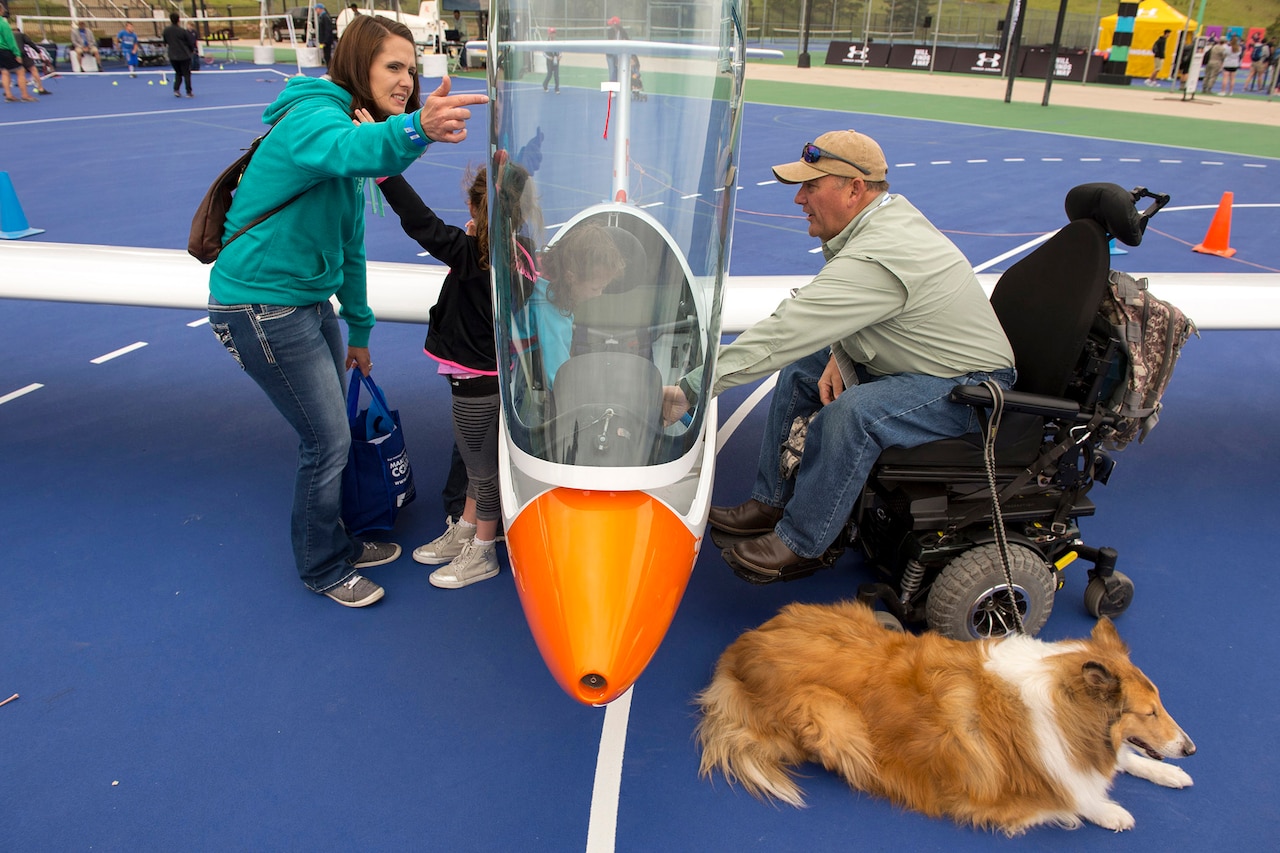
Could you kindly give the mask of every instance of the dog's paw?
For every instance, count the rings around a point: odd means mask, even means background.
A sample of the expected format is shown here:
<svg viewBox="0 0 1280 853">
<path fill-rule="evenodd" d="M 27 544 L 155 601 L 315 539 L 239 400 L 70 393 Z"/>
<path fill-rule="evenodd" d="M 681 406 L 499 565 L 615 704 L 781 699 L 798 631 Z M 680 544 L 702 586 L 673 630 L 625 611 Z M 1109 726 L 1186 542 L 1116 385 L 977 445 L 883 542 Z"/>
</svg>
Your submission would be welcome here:
<svg viewBox="0 0 1280 853">
<path fill-rule="evenodd" d="M 1192 777 L 1179 767 L 1168 764 L 1159 764 L 1155 767 L 1150 769 L 1147 778 L 1155 784 L 1169 788 L 1184 788 L 1193 786 Z"/>
<path fill-rule="evenodd" d="M 1114 802 L 1108 802 L 1092 813 L 1084 816 L 1089 820 L 1099 826 L 1118 832 L 1132 829 L 1135 824 L 1135 818 L 1126 809 Z"/>
<path fill-rule="evenodd" d="M 1127 751 L 1119 756 L 1119 766 L 1122 771 L 1133 776 L 1145 779 L 1163 787 L 1178 788 L 1190 787 L 1193 783 L 1192 778 L 1183 770 L 1175 765 L 1155 760 Z"/>
</svg>

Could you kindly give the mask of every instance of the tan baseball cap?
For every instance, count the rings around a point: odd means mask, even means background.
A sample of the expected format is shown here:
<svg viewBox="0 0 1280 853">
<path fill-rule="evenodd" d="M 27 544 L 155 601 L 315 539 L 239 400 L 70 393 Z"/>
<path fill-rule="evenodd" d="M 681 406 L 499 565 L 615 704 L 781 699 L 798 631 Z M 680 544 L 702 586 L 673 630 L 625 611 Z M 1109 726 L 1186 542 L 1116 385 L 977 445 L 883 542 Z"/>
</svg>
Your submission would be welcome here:
<svg viewBox="0 0 1280 853">
<path fill-rule="evenodd" d="M 870 137 L 853 130 L 830 131 L 821 135 L 815 141 L 804 146 L 801 159 L 794 162 L 773 166 L 773 173 L 780 182 L 794 184 L 816 179 L 828 174 L 846 177 L 860 177 L 868 181 L 885 181 L 887 174 L 887 163 L 879 145 Z"/>
</svg>

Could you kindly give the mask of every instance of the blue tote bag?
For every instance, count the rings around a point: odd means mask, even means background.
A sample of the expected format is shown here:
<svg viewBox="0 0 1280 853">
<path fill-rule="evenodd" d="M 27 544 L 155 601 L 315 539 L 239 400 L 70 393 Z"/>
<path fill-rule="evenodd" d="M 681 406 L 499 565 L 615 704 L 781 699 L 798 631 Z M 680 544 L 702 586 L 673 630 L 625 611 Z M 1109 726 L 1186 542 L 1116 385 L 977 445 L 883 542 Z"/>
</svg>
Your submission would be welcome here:
<svg viewBox="0 0 1280 853">
<path fill-rule="evenodd" d="M 342 519 L 349 532 L 356 536 L 372 530 L 391 530 L 400 510 L 416 497 L 412 473 L 405 445 L 398 411 L 390 409 L 382 392 L 371 377 L 363 377 L 358 370 L 352 370 L 347 399 L 347 407 L 352 439 L 348 462 L 343 475 Z M 362 384 L 369 393 L 368 408 L 359 409 L 360 391 Z"/>
</svg>

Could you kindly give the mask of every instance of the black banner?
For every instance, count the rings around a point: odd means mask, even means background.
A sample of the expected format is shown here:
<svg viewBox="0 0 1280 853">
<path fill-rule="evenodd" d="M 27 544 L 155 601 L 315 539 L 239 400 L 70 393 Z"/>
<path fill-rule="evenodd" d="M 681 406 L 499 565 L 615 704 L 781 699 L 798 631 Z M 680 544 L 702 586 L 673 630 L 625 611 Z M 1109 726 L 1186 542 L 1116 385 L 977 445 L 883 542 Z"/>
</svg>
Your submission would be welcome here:
<svg viewBox="0 0 1280 853">
<path fill-rule="evenodd" d="M 951 46 L 939 46 L 936 50 L 930 45 L 894 44 L 890 51 L 887 65 L 891 68 L 930 70 L 941 72 L 951 71 L 956 49 Z"/>
<path fill-rule="evenodd" d="M 1003 75 L 1005 71 L 1005 52 L 998 48 L 956 48 L 950 70 L 954 72 L 961 72 L 974 73 L 998 77 Z"/>
<path fill-rule="evenodd" d="M 1079 82 L 1084 80 L 1085 66 L 1089 51 L 1077 49 L 1060 49 L 1055 63 L 1054 79 Z M 1051 53 L 1051 47 L 1040 46 L 1023 48 L 1021 52 L 1021 62 L 1018 76 L 1044 79 L 1047 71 Z M 1101 60 L 1096 59 L 1089 61 L 1089 75 L 1088 82 L 1096 82 L 1101 68 Z"/>
<path fill-rule="evenodd" d="M 866 45 L 860 42 L 838 42 L 832 41 L 829 46 L 825 64 L 830 65 L 856 66 L 867 67 L 886 67 L 890 51 L 890 45 L 873 43 Z"/>
</svg>

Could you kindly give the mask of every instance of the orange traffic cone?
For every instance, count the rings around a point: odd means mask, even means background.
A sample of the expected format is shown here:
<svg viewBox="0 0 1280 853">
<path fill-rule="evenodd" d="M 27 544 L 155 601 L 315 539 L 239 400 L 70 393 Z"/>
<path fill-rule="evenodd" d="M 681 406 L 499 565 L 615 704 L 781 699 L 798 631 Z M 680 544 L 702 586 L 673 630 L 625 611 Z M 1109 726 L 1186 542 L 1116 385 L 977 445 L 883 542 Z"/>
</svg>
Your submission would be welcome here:
<svg viewBox="0 0 1280 853">
<path fill-rule="evenodd" d="M 1229 247 L 1231 211 L 1233 204 L 1233 195 L 1232 191 L 1226 191 L 1223 195 L 1203 242 L 1193 247 L 1193 251 L 1230 258 L 1236 253 L 1235 249 Z"/>
</svg>

